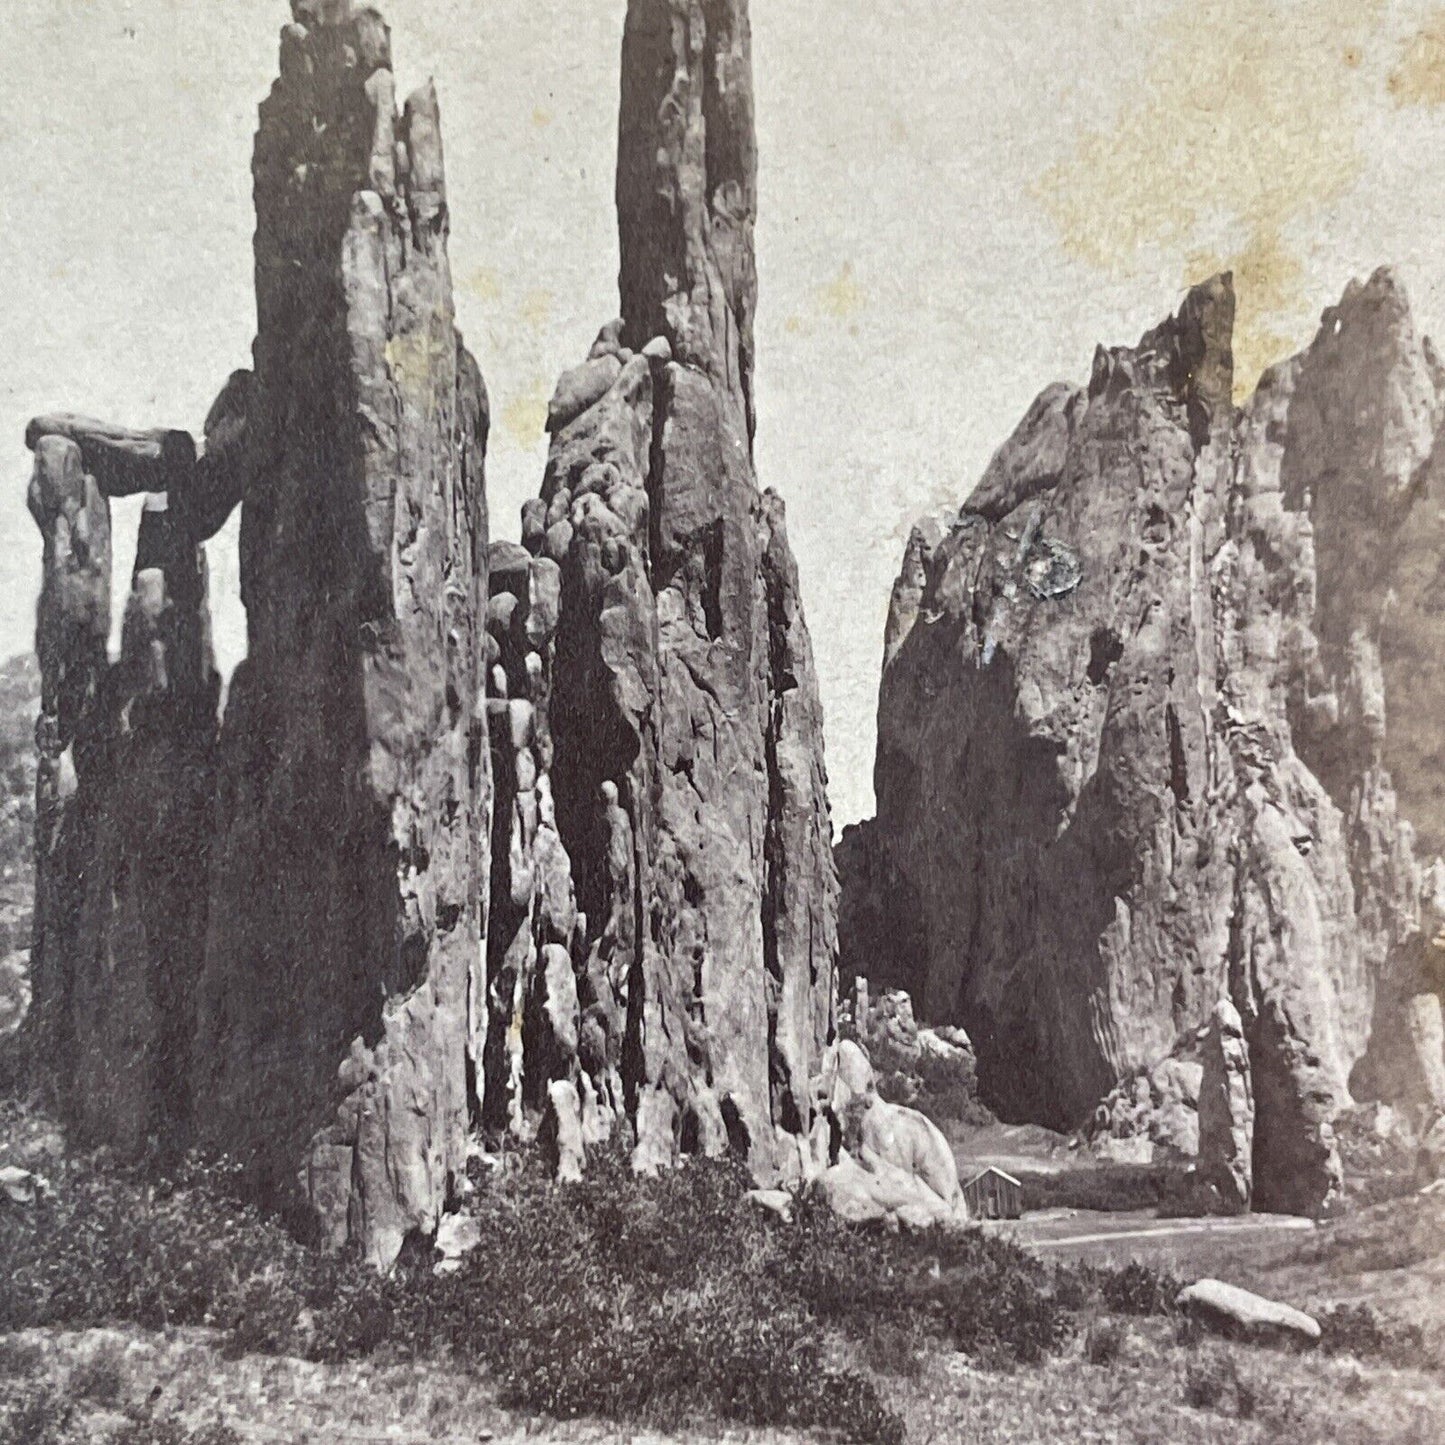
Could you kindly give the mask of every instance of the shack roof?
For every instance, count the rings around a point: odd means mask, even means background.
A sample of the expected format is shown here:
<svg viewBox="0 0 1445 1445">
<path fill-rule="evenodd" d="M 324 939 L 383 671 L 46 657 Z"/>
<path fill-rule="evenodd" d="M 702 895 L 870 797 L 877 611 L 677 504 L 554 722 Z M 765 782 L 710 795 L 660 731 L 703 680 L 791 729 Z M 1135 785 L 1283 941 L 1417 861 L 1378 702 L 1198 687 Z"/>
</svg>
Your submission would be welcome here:
<svg viewBox="0 0 1445 1445">
<path fill-rule="evenodd" d="M 991 1175 L 999 1178 L 1018 1188 L 1022 1188 L 1021 1181 L 1005 1171 L 995 1166 L 989 1166 L 978 1173 L 968 1180 L 964 1187 L 966 1188 L 978 1183 Z"/>
</svg>

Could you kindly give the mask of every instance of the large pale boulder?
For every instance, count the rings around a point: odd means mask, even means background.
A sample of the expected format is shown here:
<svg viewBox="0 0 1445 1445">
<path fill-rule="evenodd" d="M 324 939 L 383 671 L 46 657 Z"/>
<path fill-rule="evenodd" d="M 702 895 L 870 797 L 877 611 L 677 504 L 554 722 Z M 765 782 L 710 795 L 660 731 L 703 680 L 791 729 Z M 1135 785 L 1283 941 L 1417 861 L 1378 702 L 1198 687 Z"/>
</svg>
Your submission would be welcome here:
<svg viewBox="0 0 1445 1445">
<path fill-rule="evenodd" d="M 1312 1317 L 1300 1310 L 1215 1279 L 1203 1279 L 1181 1290 L 1176 1302 L 1179 1309 L 1227 1334 L 1252 1339 L 1290 1337 L 1306 1343 L 1317 1343 L 1321 1336 L 1321 1327 Z"/>
<path fill-rule="evenodd" d="M 953 1151 L 939 1129 L 919 1111 L 881 1099 L 870 1060 L 858 1043 L 844 1039 L 827 1052 L 821 1077 L 821 1096 L 837 1128 L 837 1139 L 819 1182 L 825 1198 L 839 1215 L 854 1222 L 881 1222 L 918 1228 L 962 1223 L 967 1216 Z"/>
</svg>

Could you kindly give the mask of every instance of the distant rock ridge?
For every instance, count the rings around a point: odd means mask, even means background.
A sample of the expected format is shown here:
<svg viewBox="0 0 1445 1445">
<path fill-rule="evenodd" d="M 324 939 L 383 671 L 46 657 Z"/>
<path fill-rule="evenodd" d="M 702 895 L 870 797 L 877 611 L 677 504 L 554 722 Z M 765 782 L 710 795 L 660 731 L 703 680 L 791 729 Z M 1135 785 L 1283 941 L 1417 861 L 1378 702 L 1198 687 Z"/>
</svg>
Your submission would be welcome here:
<svg viewBox="0 0 1445 1445">
<path fill-rule="evenodd" d="M 1005 1117 L 1075 1128 L 1116 1085 L 1197 1049 L 1221 1000 L 1239 1016 L 1250 1077 L 1210 1087 L 1249 1102 L 1252 1173 L 1236 1159 L 1220 1167 L 1255 1206 L 1317 1213 L 1338 1199 L 1341 1173 L 1330 1121 L 1351 1096 L 1441 1075 L 1430 1028 L 1442 977 L 1422 917 L 1414 818 L 1431 849 L 1441 838 L 1436 750 L 1445 684 L 1436 611 L 1442 520 L 1435 450 L 1445 398 L 1434 349 L 1416 335 L 1400 284 L 1386 270 L 1350 287 L 1307 352 L 1268 371 L 1244 408 L 1231 405 L 1233 293 L 1228 275 L 1191 290 L 1178 314 L 1130 348 L 1099 349 L 1088 386 L 1047 388 L 952 519 L 922 521 L 909 539 L 889 614 L 879 712 L 878 816 L 841 840 L 843 970 L 912 991 L 923 1018 L 962 1024 L 975 1044 L 984 1099 Z M 1217 1100 L 1197 1123 L 1210 1140 L 1233 1137 Z"/>
<path fill-rule="evenodd" d="M 749 24 L 745 0 L 630 0 L 624 44 L 618 175 L 622 316 L 557 388 L 544 492 L 523 511 L 524 545 L 488 541 L 483 465 L 489 413 L 481 375 L 457 334 L 447 250 L 450 222 L 436 94 L 429 84 L 397 108 L 389 31 L 377 11 L 341 0 L 295 0 L 255 143 L 257 333 L 253 369 L 231 377 L 207 419 L 203 441 L 58 413 L 32 422 L 30 507 L 46 547 L 36 635 L 41 677 L 31 1051 L 76 1133 L 132 1156 L 193 1143 L 235 1155 L 265 1197 L 299 1196 L 323 1244 L 354 1243 L 387 1268 L 411 1232 L 432 1233 L 462 1187 L 470 1131 L 545 1139 L 566 1179 L 602 1139 L 622 1136 L 642 1171 L 671 1166 L 683 1152 L 743 1154 L 762 1183 L 792 1183 L 828 1163 L 816 1124 L 834 1018 L 837 903 L 816 680 L 779 498 L 759 491 L 752 464 L 755 157 Z M 204 546 L 239 506 L 248 648 L 219 719 Z M 111 587 L 110 499 L 147 495 L 119 662 L 107 657 Z"/>
</svg>

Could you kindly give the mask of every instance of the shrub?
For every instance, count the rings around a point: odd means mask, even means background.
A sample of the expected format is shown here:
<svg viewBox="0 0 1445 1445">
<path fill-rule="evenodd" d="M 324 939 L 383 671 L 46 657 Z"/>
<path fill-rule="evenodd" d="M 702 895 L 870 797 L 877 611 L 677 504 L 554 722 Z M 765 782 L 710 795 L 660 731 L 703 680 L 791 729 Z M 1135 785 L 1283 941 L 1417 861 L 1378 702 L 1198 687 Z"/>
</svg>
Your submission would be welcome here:
<svg viewBox="0 0 1445 1445">
<path fill-rule="evenodd" d="M 1317 1317 L 1321 1330 L 1320 1348 L 1331 1354 L 1351 1354 L 1362 1357 L 1383 1355 L 1387 1346 L 1387 1336 L 1385 1328 L 1377 1313 L 1367 1305 L 1339 1305 L 1323 1312 Z"/>
<path fill-rule="evenodd" d="M 156 1419 L 145 1413 L 134 1413 L 110 1438 L 108 1445 L 242 1445 L 241 1438 L 234 1429 L 218 1420 L 190 1431 L 175 1418 Z"/>
<path fill-rule="evenodd" d="M 1211 1356 L 1203 1360 L 1190 1362 L 1186 1369 L 1184 1392 L 1185 1402 L 1193 1408 L 1215 1410 L 1220 1406 L 1231 1384 L 1231 1363 L 1226 1356 Z"/>
<path fill-rule="evenodd" d="M 26 1382 L 18 1386 L 11 1386 L 0 1399 L 0 1445 L 65 1445 L 74 1413 L 74 1405 L 48 1385 Z"/>
<path fill-rule="evenodd" d="M 1085 1303 L 1102 1297 L 1118 1313 L 1160 1309 L 1176 1285 L 1148 1271 L 1053 1270 L 1005 1239 L 975 1230 L 898 1234 L 847 1224 L 813 1195 L 798 1200 L 793 1226 L 783 1227 L 746 1200 L 747 1175 L 735 1162 L 696 1160 L 655 1180 L 638 1179 L 621 1150 L 596 1154 L 584 1182 L 558 1187 L 539 1158 L 524 1157 L 506 1174 L 481 1179 L 468 1205 L 479 1223 L 480 1244 L 451 1275 L 436 1277 L 429 1245 L 413 1241 L 385 1280 L 351 1258 L 316 1255 L 236 1196 L 232 1170 L 188 1164 L 166 1183 L 81 1165 L 58 1174 L 52 1195 L 33 1209 L 0 1215 L 0 1267 L 13 1283 L 0 1302 L 0 1331 L 32 1326 L 209 1325 L 224 1332 L 230 1351 L 293 1352 L 324 1362 L 349 1361 L 384 1351 L 399 1359 L 441 1354 L 489 1373 L 506 1405 L 563 1417 L 586 1415 L 669 1426 L 691 1416 L 832 1432 L 850 1441 L 898 1442 L 902 1428 L 867 1375 L 837 1366 L 832 1345 L 842 1335 L 880 1373 L 907 1376 L 932 1340 L 965 1351 L 985 1367 L 1037 1361 L 1072 1338 Z M 204 1445 L 174 1422 L 136 1416 L 122 1445 Z M 113 1385 L 96 1378 L 88 1388 L 108 1395 Z"/>
<path fill-rule="evenodd" d="M 173 1325 L 230 1324 L 243 1287 L 269 1270 L 305 1271 L 309 1255 L 275 1222 L 265 1218 L 231 1194 L 234 1172 L 224 1165 L 207 1170 L 191 1165 L 179 1179 L 150 1184 L 136 1173 L 106 1173 L 89 1163 L 71 1167 L 47 1196 L 28 1209 L 0 1214 L 0 1254 L 11 1283 L 0 1302 L 0 1331 L 50 1324 L 84 1329 L 127 1320 L 153 1329 Z"/>
<path fill-rule="evenodd" d="M 1256 1383 L 1240 1370 L 1233 1356 L 1223 1353 L 1216 1353 L 1190 1363 L 1185 1370 L 1184 1401 L 1195 1408 L 1222 1411 L 1232 1399 L 1234 1415 L 1243 1420 L 1255 1418 L 1259 1404 L 1259 1391 Z"/>
<path fill-rule="evenodd" d="M 112 1340 L 99 1346 L 90 1356 L 76 1365 L 69 1373 L 68 1393 L 72 1400 L 89 1402 L 106 1407 L 115 1407 L 124 1395 L 128 1377 L 124 1348 Z"/>
<path fill-rule="evenodd" d="M 1172 1316 L 1176 1310 L 1176 1301 L 1184 1286 L 1184 1281 L 1170 1271 L 1157 1269 L 1136 1261 L 1132 1261 L 1119 1270 L 1096 1270 L 1102 1300 L 1108 1309 L 1117 1313 L 1138 1316 Z"/>
<path fill-rule="evenodd" d="M 297 1328 L 303 1306 L 302 1296 L 292 1282 L 275 1269 L 247 1280 L 232 1297 L 218 1302 L 216 1312 L 222 1316 L 218 1321 L 228 1328 L 228 1352 L 237 1355 L 249 1353 L 278 1354 L 287 1352 L 297 1341 Z"/>
<path fill-rule="evenodd" d="M 1440 1354 L 1418 1324 L 1384 1320 L 1369 1304 L 1335 1306 L 1320 1313 L 1317 1318 L 1321 1328 L 1320 1348 L 1330 1354 L 1347 1354 L 1362 1358 L 1379 1358 L 1401 1368 L 1438 1369 L 1441 1364 Z"/>
<path fill-rule="evenodd" d="M 1071 1306 L 1046 1267 L 1008 1240 L 976 1229 L 959 1232 L 933 1230 L 911 1235 L 891 1235 L 842 1223 L 818 1202 L 805 1201 L 773 1274 L 817 1316 L 859 1339 L 885 1321 L 906 1322 L 921 1334 L 934 1334 L 988 1366 L 1035 1362 L 1068 1340 L 1076 1327 Z"/>
<path fill-rule="evenodd" d="M 927 1338 L 918 1320 L 882 1319 L 870 1329 L 864 1329 L 860 1342 L 865 1362 L 874 1373 L 912 1379 L 921 1373 L 923 1353 L 927 1344 Z"/>
<path fill-rule="evenodd" d="M 1117 1362 L 1123 1355 L 1126 1336 L 1124 1328 L 1117 1320 L 1102 1319 L 1091 1324 L 1085 1336 L 1085 1356 L 1089 1363 L 1099 1366 L 1106 1366 Z"/>
</svg>

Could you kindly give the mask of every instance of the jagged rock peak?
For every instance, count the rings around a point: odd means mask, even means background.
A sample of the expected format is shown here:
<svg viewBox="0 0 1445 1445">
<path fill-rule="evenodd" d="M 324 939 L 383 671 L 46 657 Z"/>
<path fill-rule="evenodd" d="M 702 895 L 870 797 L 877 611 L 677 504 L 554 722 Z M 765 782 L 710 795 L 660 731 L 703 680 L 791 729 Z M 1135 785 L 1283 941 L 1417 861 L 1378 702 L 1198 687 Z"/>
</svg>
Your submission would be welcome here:
<svg viewBox="0 0 1445 1445">
<path fill-rule="evenodd" d="M 301 0 L 281 36 L 280 76 L 261 107 L 255 157 L 257 334 L 254 371 L 233 375 L 210 412 L 203 447 L 175 430 L 135 431 L 63 413 L 36 419 L 28 433 L 37 457 L 32 509 L 46 537 L 47 581 L 38 627 L 46 696 L 41 748 L 35 1033 L 67 1117 L 97 1139 L 137 1152 L 157 1129 L 173 1144 L 192 1139 L 242 1159 L 263 1194 L 301 1193 L 326 1244 L 355 1241 L 376 1264 L 389 1265 L 409 1231 L 433 1229 L 460 1176 L 487 1028 L 483 943 L 488 875 L 490 780 L 481 664 L 486 601 L 485 388 L 455 329 L 438 106 L 430 85 L 396 109 L 387 26 L 373 8 Z M 239 504 L 249 653 L 235 674 L 218 738 L 202 544 Z M 109 601 L 108 496 L 148 492 L 119 665 L 104 660 Z"/>
<path fill-rule="evenodd" d="M 753 330 L 757 291 L 754 238 L 757 203 L 757 171 L 750 24 L 747 0 L 629 0 L 624 36 L 617 183 L 623 340 L 636 352 L 655 337 L 666 337 L 678 362 L 699 369 L 738 400 L 753 431 Z"/>
<path fill-rule="evenodd" d="M 742 1151 L 762 1178 L 796 1177 L 814 1162 L 817 1079 L 832 1031 L 836 901 L 816 677 L 780 500 L 759 490 L 751 462 L 754 154 L 747 6 L 739 0 L 710 4 L 632 0 L 624 40 L 618 183 L 622 318 L 603 326 L 586 360 L 561 378 L 549 409 L 550 450 L 540 496 L 523 507 L 524 557 L 505 598 L 494 596 L 493 633 L 510 687 L 525 655 L 532 730 L 528 750 L 497 764 L 545 786 L 575 889 L 578 926 L 550 946 L 572 951 L 579 1050 L 538 1049 L 512 1094 L 538 1114 L 542 1095 L 526 1081 L 553 1076 L 566 1087 L 547 1093 L 552 1114 L 577 1102 L 585 1118 L 554 1121 L 558 1139 L 623 1128 L 639 1169 L 663 1168 L 683 1152 Z M 494 932 L 490 965 L 494 1008 L 544 972 L 534 905 L 520 897 L 515 951 Z M 546 808 L 520 793 L 509 829 L 514 866 L 548 833 Z M 556 632 L 518 633 L 533 612 L 522 596 L 545 568 L 559 581 Z M 538 889 L 563 871 L 510 869 Z"/>
<path fill-rule="evenodd" d="M 1233 287 L 1224 275 L 1190 291 L 1178 313 L 1131 348 L 1099 348 L 1087 388 L 1053 385 L 1041 395 L 951 522 L 921 523 L 910 538 L 890 609 L 879 717 L 878 818 L 845 838 L 845 967 L 912 989 L 926 1018 L 963 1023 L 977 1047 L 984 1095 L 1006 1116 L 1074 1126 L 1121 1081 L 1143 1075 L 1195 1039 L 1221 996 L 1239 1011 L 1251 1069 L 1254 1202 L 1313 1212 L 1339 1196 L 1339 1165 L 1329 1121 L 1357 1086 L 1371 1037 L 1388 1037 L 1418 973 L 1404 963 L 1419 932 L 1419 887 L 1407 810 L 1431 819 L 1440 788 L 1420 757 L 1445 696 L 1438 633 L 1427 610 L 1441 523 L 1433 458 L 1442 416 L 1440 366 L 1414 329 L 1399 282 L 1386 271 L 1348 290 L 1306 353 L 1269 371 L 1245 409 L 1231 406 Z"/>
</svg>

